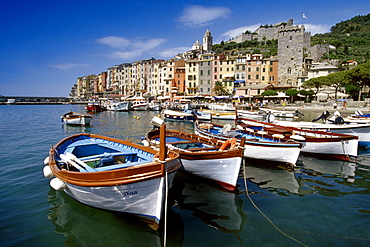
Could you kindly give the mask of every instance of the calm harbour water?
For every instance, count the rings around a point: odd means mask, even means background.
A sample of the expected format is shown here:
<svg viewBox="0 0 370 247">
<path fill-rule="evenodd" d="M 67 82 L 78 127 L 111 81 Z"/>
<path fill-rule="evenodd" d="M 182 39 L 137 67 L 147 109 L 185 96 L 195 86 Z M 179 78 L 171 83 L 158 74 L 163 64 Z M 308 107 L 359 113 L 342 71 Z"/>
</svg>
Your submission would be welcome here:
<svg viewBox="0 0 370 247">
<path fill-rule="evenodd" d="M 307 157 L 301 157 L 298 166 L 292 171 L 250 162 L 246 164 L 247 191 L 242 172 L 239 178 L 239 193 L 233 193 L 222 191 L 211 185 L 181 173 L 176 175 L 173 187 L 170 192 L 166 240 L 167 246 L 354 246 L 370 246 L 370 150 L 360 150 L 359 162 L 355 163 L 323 160 Z M 35 106 L 27 105 L 0 105 L 0 173 L 1 177 L 0 196 L 0 246 L 163 246 L 164 239 L 163 228 L 158 231 L 153 231 L 142 222 L 124 215 L 100 210 L 83 205 L 72 199 L 62 192 L 57 192 L 50 188 L 49 180 L 42 175 L 43 162 L 51 145 L 72 134 L 83 132 L 101 134 L 140 143 L 143 135 L 153 127 L 148 123 L 159 112 L 104 112 L 95 114 L 91 127 L 72 127 L 61 125 L 60 116 L 70 110 L 84 112 L 84 105 Z M 192 132 L 192 124 L 171 122 L 168 127 Z M 274 225 L 273 225 L 253 206 L 256 205 Z M 248 194 L 253 202 L 248 199 Z"/>
</svg>

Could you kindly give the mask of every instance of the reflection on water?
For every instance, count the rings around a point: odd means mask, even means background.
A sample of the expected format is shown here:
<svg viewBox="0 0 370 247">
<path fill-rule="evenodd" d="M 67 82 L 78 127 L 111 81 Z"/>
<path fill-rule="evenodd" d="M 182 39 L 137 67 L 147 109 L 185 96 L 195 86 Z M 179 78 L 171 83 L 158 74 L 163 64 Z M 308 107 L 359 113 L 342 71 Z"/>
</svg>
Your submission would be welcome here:
<svg viewBox="0 0 370 247">
<path fill-rule="evenodd" d="M 102 112 L 93 115 L 93 120 L 90 127 L 80 127 L 62 126 L 59 116 L 69 111 L 84 112 L 84 106 L 75 105 L 61 106 L 2 106 L 0 122 L 0 139 L 5 141 L 0 143 L 2 184 L 0 191 L 2 201 L 1 228 L 6 229 L 1 236 L 3 246 L 164 246 L 163 226 L 155 233 L 145 223 L 125 215 L 95 209 L 81 204 L 62 193 L 49 190 L 49 180 L 42 176 L 42 163 L 50 147 L 64 137 L 83 132 L 100 134 L 141 143 L 141 137 L 153 127 L 148 123 L 159 112 Z M 360 149 L 358 163 L 322 160 L 310 157 L 302 157 L 301 162 L 292 170 L 287 170 L 273 166 L 251 162 L 246 166 L 248 191 L 251 197 L 260 209 L 282 230 L 309 246 L 369 246 L 370 156 L 370 149 Z M 170 191 L 167 225 L 167 246 L 294 246 L 291 240 L 277 232 L 254 208 L 246 197 L 242 173 L 238 181 L 240 193 L 236 194 L 219 190 L 209 184 L 190 180 L 190 176 L 175 176 L 173 191 Z M 167 122 L 167 128 L 193 132 L 193 122 Z M 322 111 L 313 114 L 310 118 L 316 118 Z M 44 203 L 47 197 L 49 191 L 48 204 Z M 22 160 L 24 165 L 20 166 L 18 161 Z"/>
<path fill-rule="evenodd" d="M 235 193 L 219 189 L 206 182 L 206 181 L 184 173 L 178 172 L 175 177 L 172 194 L 180 210 L 190 210 L 194 216 L 199 218 L 206 224 L 215 228 L 224 233 L 233 233 L 239 240 L 239 234 L 246 219 L 246 215 L 243 211 L 243 202 L 237 194 Z"/>
<path fill-rule="evenodd" d="M 144 222 L 140 221 L 136 218 L 122 214 L 105 211 L 86 206 L 76 201 L 64 193 L 57 192 L 50 188 L 48 195 L 51 206 L 48 217 L 55 226 L 55 232 L 62 234 L 66 237 L 64 244 L 66 246 L 163 246 L 163 236 L 160 232 L 151 230 Z M 183 232 L 181 218 L 171 210 L 168 213 L 167 244 L 173 246 L 182 246 Z"/>
<path fill-rule="evenodd" d="M 290 194 L 308 195 L 313 194 L 320 194 L 331 197 L 341 196 L 352 193 L 357 188 L 356 179 L 359 178 L 361 182 L 364 176 L 369 178 L 369 167 L 359 163 L 331 160 L 323 160 L 310 157 L 300 156 L 300 164 L 292 171 L 281 168 L 259 163 L 254 163 L 250 161 L 245 162 L 245 166 L 246 176 L 249 181 L 255 184 L 262 189 L 267 189 L 271 192 L 281 195 L 286 196 Z M 241 171 L 241 178 L 243 175 L 243 171 Z M 362 185 L 357 189 L 361 190 Z"/>
<path fill-rule="evenodd" d="M 284 193 L 284 189 L 285 190 L 290 193 L 295 193 L 295 194 L 299 193 L 299 188 L 300 186 L 294 172 L 271 165 L 267 166 L 260 163 L 254 163 L 250 161 L 245 161 L 245 167 L 246 177 L 252 182 L 258 185 L 259 188 L 266 189 L 275 189 L 280 190 L 280 193 Z"/>
</svg>

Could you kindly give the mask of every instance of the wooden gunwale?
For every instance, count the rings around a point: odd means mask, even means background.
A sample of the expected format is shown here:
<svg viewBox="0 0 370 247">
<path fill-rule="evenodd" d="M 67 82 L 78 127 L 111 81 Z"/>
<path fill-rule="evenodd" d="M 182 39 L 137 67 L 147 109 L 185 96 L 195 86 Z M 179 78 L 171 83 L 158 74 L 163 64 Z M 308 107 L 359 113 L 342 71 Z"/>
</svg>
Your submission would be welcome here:
<svg viewBox="0 0 370 247">
<path fill-rule="evenodd" d="M 210 159 L 214 159 L 238 157 L 241 157 L 244 151 L 240 148 L 229 150 L 222 150 L 224 151 L 218 150 L 213 151 L 201 152 L 211 149 L 216 149 L 220 147 L 222 143 L 215 140 L 211 141 L 210 139 L 206 138 L 193 134 L 178 131 L 166 130 L 166 136 L 170 136 L 183 137 L 183 139 L 192 140 L 195 142 L 183 142 L 186 143 L 197 143 L 201 142 L 209 144 L 215 146 L 214 148 L 206 148 L 182 149 L 178 148 L 169 146 L 170 149 L 180 154 L 180 158 L 185 159 L 192 160 L 205 159 L 203 160 Z M 154 139 L 159 137 L 159 130 L 155 130 L 147 133 L 147 138 L 150 143 Z M 168 144 L 174 144 L 169 142 Z"/>
<path fill-rule="evenodd" d="M 248 145 L 252 145 L 256 146 L 267 145 L 272 147 L 276 147 L 287 146 L 287 144 L 289 144 L 293 145 L 292 147 L 296 148 L 298 144 L 299 145 L 303 145 L 298 142 L 294 140 L 287 138 L 289 139 L 281 139 L 281 142 L 276 142 L 260 141 L 256 138 L 248 138 L 250 139 L 245 139 L 245 143 L 248 143 Z M 210 132 L 205 129 L 199 128 L 197 122 L 195 124 L 196 129 L 201 132 L 206 134 L 203 135 L 211 135 L 210 138 L 212 138 L 216 141 L 224 142 L 229 138 L 218 134 L 214 134 Z M 272 140 L 276 140 L 279 138 L 274 138 L 271 136 L 273 135 L 268 133 L 262 136 L 262 135 L 257 134 L 257 131 L 252 134 L 247 131 L 242 130 L 238 130 L 239 132 L 260 137 L 266 137 Z M 212 125 L 215 127 L 222 128 L 223 126 L 215 124 Z M 236 138 L 239 143 L 241 139 L 242 138 Z"/>
</svg>

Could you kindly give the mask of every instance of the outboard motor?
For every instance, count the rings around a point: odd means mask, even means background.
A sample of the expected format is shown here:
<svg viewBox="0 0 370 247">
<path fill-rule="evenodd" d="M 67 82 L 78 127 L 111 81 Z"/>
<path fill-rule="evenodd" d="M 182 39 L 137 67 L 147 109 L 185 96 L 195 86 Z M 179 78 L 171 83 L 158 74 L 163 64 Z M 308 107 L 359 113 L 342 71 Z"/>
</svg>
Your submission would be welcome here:
<svg viewBox="0 0 370 247">
<path fill-rule="evenodd" d="M 298 115 L 304 116 L 303 112 L 302 114 L 298 109 L 295 109 L 295 112 L 296 116 L 300 116 Z"/>
<path fill-rule="evenodd" d="M 312 120 L 312 122 L 315 122 L 321 119 L 324 121 L 326 121 L 330 114 L 328 111 L 324 111 L 321 115 L 321 116 L 317 118 Z"/>
<path fill-rule="evenodd" d="M 362 116 L 363 114 L 361 110 L 356 110 L 355 112 L 355 116 Z"/>
<path fill-rule="evenodd" d="M 336 117 L 333 123 L 336 124 L 343 124 L 344 122 L 344 120 L 341 116 L 337 116 L 339 117 Z"/>
<path fill-rule="evenodd" d="M 275 115 L 274 114 L 269 112 L 266 117 L 266 122 L 270 123 L 274 123 L 275 121 Z"/>
</svg>

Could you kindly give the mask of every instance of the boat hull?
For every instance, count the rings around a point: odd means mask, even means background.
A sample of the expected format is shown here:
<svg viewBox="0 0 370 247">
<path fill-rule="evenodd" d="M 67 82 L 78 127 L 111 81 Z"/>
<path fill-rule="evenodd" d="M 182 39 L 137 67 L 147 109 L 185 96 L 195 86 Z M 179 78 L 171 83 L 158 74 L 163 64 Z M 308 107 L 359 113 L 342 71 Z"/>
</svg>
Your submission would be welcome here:
<svg viewBox="0 0 370 247">
<path fill-rule="evenodd" d="M 287 145 L 276 143 L 270 143 L 262 142 L 264 143 L 256 142 L 248 142 L 248 140 L 245 144 L 244 157 L 251 159 L 264 160 L 275 162 L 291 164 L 291 165 L 295 166 L 300 154 L 301 149 L 295 145 Z"/>
<path fill-rule="evenodd" d="M 68 125 L 76 125 L 83 126 L 90 125 L 92 117 L 87 115 L 77 114 L 72 113 L 70 114 L 64 114 L 61 118 L 63 123 L 67 124 Z"/>
<path fill-rule="evenodd" d="M 244 152 L 243 157 L 250 159 L 263 160 L 281 163 L 288 164 L 292 166 L 295 166 L 299 156 L 301 149 L 301 145 L 297 143 L 298 144 L 279 142 L 272 142 L 256 141 L 245 141 L 244 148 Z M 206 130 L 198 127 L 197 122 L 195 125 L 195 133 L 203 137 L 215 139 L 217 141 L 225 142 L 229 137 L 213 134 Z"/>
<path fill-rule="evenodd" d="M 168 148 L 178 153 L 185 171 L 197 176 L 213 181 L 225 189 L 231 191 L 236 189 L 237 180 L 241 165 L 243 150 L 236 146 L 230 149 L 224 150 L 220 150 L 222 144 L 212 143 L 209 139 L 200 137 L 194 134 L 173 130 L 167 130 L 166 135 L 166 141 Z M 158 130 L 154 130 L 147 133 L 146 139 L 153 148 L 157 148 L 159 136 Z"/>
<path fill-rule="evenodd" d="M 51 148 L 46 165 L 51 174 L 44 171 L 45 178 L 55 176 L 50 182 L 52 188 L 63 191 L 81 203 L 101 209 L 135 215 L 148 222 L 153 229 L 157 229 L 160 221 L 165 192 L 172 186 L 172 181 L 181 164 L 178 154 L 171 151 L 166 153 L 161 148 L 161 152 L 128 141 L 92 134 L 77 134 L 64 139 Z M 156 155 L 167 157 L 164 162 L 160 162 Z"/>
<path fill-rule="evenodd" d="M 162 177 L 152 179 L 130 184 L 109 186 L 97 187 L 84 187 L 67 183 L 66 187 L 64 190 L 68 195 L 82 203 L 96 208 L 129 214 L 137 216 L 148 222 L 154 222 L 154 224 L 159 224 L 161 217 L 162 208 L 165 192 L 165 178 Z M 169 188 L 171 187 L 175 172 L 168 175 Z"/>
<path fill-rule="evenodd" d="M 165 119 L 169 120 L 178 121 L 194 121 L 196 118 L 194 114 L 190 113 L 183 112 L 171 110 L 163 110 L 162 113 Z"/>
<path fill-rule="evenodd" d="M 304 121 L 297 122 L 281 121 L 277 121 L 276 124 L 284 126 L 302 128 L 302 129 L 315 130 L 330 132 L 336 133 L 340 134 L 353 135 L 358 137 L 358 146 L 363 147 L 370 148 L 370 124 L 330 124 L 310 122 L 302 122 Z"/>
<path fill-rule="evenodd" d="M 106 106 L 107 110 L 114 111 L 130 111 L 132 109 L 131 102 L 115 102 L 117 103 L 113 103 Z"/>
<path fill-rule="evenodd" d="M 180 158 L 183 166 L 186 171 L 198 176 L 211 180 L 215 182 L 224 188 L 231 191 L 235 190 L 240 169 L 241 165 L 242 157 L 223 158 L 209 159 L 188 159 L 180 154 Z"/>
<path fill-rule="evenodd" d="M 302 153 L 307 154 L 305 155 L 319 156 L 323 158 L 334 159 L 349 161 L 353 157 L 357 157 L 358 151 L 358 137 L 351 135 L 344 135 L 336 133 L 315 130 L 311 130 L 293 127 L 289 127 L 282 125 L 258 121 L 250 119 L 239 118 L 237 122 L 242 127 L 247 129 L 254 128 L 263 132 L 267 135 L 276 135 L 281 136 L 280 138 L 285 141 L 291 139 L 302 144 Z"/>
</svg>

